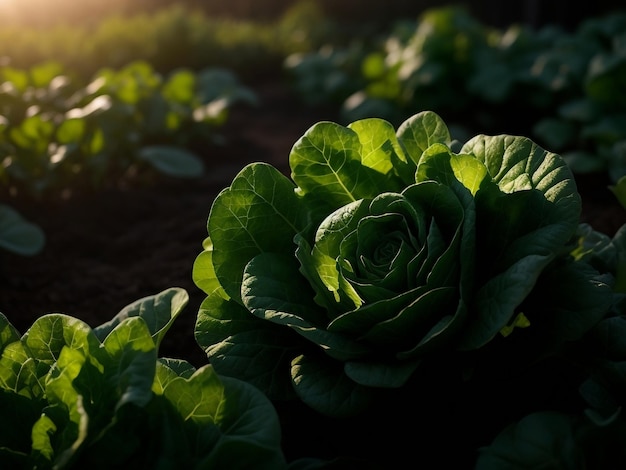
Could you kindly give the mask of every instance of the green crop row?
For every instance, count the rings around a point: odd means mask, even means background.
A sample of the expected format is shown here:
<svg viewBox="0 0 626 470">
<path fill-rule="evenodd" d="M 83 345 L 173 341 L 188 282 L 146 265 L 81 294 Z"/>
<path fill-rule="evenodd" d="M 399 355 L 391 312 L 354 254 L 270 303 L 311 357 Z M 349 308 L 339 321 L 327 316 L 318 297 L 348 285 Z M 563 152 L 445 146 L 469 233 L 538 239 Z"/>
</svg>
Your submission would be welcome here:
<svg viewBox="0 0 626 470">
<path fill-rule="evenodd" d="M 397 123 L 419 110 L 435 110 L 452 123 L 465 128 L 468 135 L 474 129 L 528 135 L 561 153 L 576 172 L 582 173 L 607 171 L 613 183 L 626 172 L 626 11 L 587 20 L 571 33 L 555 26 L 547 26 L 537 30 L 518 24 L 503 29 L 489 28 L 458 6 L 427 10 L 416 21 L 402 21 L 376 41 L 355 40 L 350 46 L 324 47 L 314 52 L 293 54 L 284 63 L 294 86 L 307 104 L 332 103 L 342 107 L 344 122 L 375 115 Z"/>
<path fill-rule="evenodd" d="M 36 196 L 52 190 L 59 191 L 82 181 L 91 186 L 98 186 L 108 177 L 118 177 L 139 161 L 145 161 L 166 173 L 181 176 L 198 176 L 201 172 L 201 160 L 189 154 L 186 158 L 180 154 L 196 145 L 210 143 L 217 135 L 216 131 L 227 119 L 229 106 L 238 101 L 254 102 L 255 94 L 240 84 L 236 76 L 228 70 L 215 68 L 196 72 L 186 69 L 176 70 L 165 76 L 157 73 L 148 62 L 136 61 L 119 70 L 102 69 L 87 84 L 74 78 L 56 62 L 44 63 L 27 70 L 5 67 L 0 70 L 2 85 L 0 93 L 0 153 L 3 163 L 0 173 L 0 181 L 13 193 L 25 192 Z M 168 157 L 164 150 L 179 148 L 175 157 Z M 178 162 L 168 167 L 169 160 Z"/>
</svg>

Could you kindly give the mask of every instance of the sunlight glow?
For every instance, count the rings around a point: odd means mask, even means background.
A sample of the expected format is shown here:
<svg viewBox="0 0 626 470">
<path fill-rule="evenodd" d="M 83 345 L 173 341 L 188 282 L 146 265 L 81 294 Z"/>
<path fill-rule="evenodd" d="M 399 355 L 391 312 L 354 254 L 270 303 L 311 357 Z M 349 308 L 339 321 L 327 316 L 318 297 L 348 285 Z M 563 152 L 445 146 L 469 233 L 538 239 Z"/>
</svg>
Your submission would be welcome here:
<svg viewBox="0 0 626 470">
<path fill-rule="evenodd" d="M 0 25 L 8 25 L 12 24 L 38 27 L 61 23 L 77 23 L 99 17 L 103 12 L 121 11 L 127 6 L 132 5 L 132 0 L 4 0 L 0 0 Z"/>
</svg>

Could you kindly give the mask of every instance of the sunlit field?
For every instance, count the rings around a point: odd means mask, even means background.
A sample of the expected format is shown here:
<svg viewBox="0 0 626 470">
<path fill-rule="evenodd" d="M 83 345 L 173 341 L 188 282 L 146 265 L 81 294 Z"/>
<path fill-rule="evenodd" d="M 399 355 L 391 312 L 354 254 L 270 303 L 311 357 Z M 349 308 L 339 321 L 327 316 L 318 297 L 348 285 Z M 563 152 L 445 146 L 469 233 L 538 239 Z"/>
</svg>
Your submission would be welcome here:
<svg viewBox="0 0 626 470">
<path fill-rule="evenodd" d="M 122 0 L 105 1 L 101 0 L 57 0 L 53 2 L 42 0 L 0 0 L 0 24 L 15 24 L 40 27 L 63 23 L 75 23 L 96 18 L 107 12 L 124 12 L 124 8 L 133 3 Z"/>
</svg>

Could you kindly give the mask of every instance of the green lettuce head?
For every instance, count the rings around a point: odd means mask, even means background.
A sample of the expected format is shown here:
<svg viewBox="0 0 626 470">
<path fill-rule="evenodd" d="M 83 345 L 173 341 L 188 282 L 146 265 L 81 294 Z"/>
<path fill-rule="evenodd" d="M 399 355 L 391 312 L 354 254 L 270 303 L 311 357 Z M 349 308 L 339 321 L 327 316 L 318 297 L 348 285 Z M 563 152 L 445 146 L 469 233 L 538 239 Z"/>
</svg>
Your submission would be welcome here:
<svg viewBox="0 0 626 470">
<path fill-rule="evenodd" d="M 511 136 L 476 136 L 455 153 L 448 128 L 437 114 L 423 111 L 404 122 L 396 131 L 389 122 L 374 118 L 357 121 L 346 127 L 330 122 L 315 123 L 294 145 L 290 154 L 291 180 L 270 164 L 254 163 L 246 166 L 214 200 L 208 220 L 208 236 L 193 268 L 194 283 L 208 294 L 198 313 L 195 336 L 218 373 L 250 381 L 276 400 L 296 396 L 313 408 L 328 415 L 349 415 L 368 406 L 381 390 L 401 388 L 414 375 L 421 362 L 442 352 L 479 349 L 514 326 L 533 324 L 532 312 L 519 311 L 544 272 L 551 271 L 556 260 L 566 259 L 579 220 L 581 204 L 571 172 L 559 156 L 545 151 L 527 138 Z M 582 332 L 603 313 L 604 303 L 597 307 L 588 307 L 579 315 Z M 582 270 L 576 277 L 580 291 L 606 288 Z M 563 269 L 578 271 L 573 263 L 560 263 Z"/>
</svg>

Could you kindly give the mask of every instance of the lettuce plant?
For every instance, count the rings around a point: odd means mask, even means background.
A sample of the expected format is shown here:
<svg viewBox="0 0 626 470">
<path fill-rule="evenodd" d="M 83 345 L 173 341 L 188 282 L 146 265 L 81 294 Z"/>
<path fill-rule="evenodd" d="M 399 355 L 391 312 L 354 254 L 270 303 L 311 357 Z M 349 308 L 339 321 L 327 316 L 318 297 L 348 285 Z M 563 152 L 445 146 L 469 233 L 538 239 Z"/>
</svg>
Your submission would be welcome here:
<svg viewBox="0 0 626 470">
<path fill-rule="evenodd" d="M 524 137 L 478 135 L 459 147 L 439 115 L 425 110 L 407 119 L 396 131 L 389 122 L 376 118 L 355 121 L 346 127 L 328 121 L 315 124 L 294 145 L 289 156 L 291 179 L 266 163 L 252 163 L 245 167 L 213 202 L 208 219 L 208 236 L 193 268 L 194 283 L 208 294 L 198 313 L 195 336 L 218 373 L 250 381 L 275 399 L 299 398 L 315 410 L 328 415 L 350 415 L 366 408 L 382 391 L 404 387 L 424 361 L 455 351 L 472 351 L 519 336 L 517 327 L 548 332 L 538 341 L 548 348 L 579 337 L 603 316 L 610 302 L 610 288 L 589 264 L 575 261 L 570 253 L 582 206 L 571 172 L 562 159 Z"/>
<path fill-rule="evenodd" d="M 130 304 L 108 323 L 92 328 L 79 319 L 61 314 L 49 314 L 39 317 L 22 337 L 4 315 L 0 315 L 0 414 L 5 425 L 0 433 L 0 457 L 5 467 L 30 469 L 93 468 L 282 468 L 286 465 L 280 446 L 280 429 L 277 415 L 268 399 L 251 385 L 228 377 L 219 377 L 209 364 L 196 369 L 184 360 L 158 358 L 158 346 L 172 323 L 189 301 L 187 292 L 178 288 L 172 288 Z"/>
</svg>

